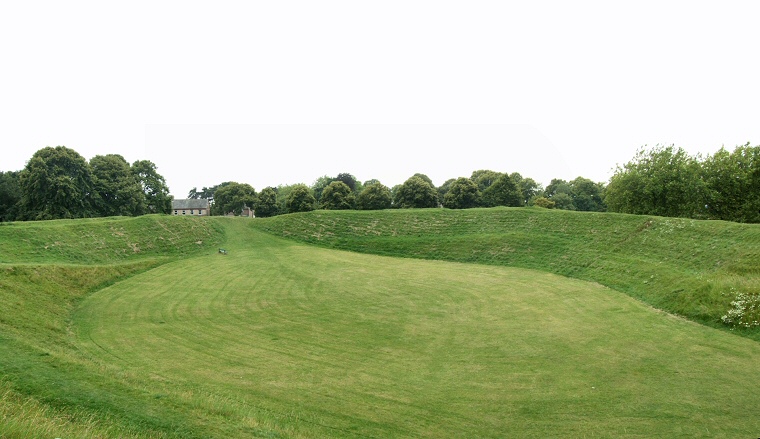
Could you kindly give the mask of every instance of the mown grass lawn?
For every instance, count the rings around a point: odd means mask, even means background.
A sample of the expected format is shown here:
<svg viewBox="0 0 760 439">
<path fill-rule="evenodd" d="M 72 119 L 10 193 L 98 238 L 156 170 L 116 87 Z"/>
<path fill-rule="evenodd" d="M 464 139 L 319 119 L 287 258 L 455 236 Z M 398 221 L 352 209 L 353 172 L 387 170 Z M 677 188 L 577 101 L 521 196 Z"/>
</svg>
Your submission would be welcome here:
<svg viewBox="0 0 760 439">
<path fill-rule="evenodd" d="M 455 209 L 407 209 L 379 211 L 316 211 L 305 214 L 280 216 L 256 221 L 254 226 L 275 235 L 324 247 L 391 256 L 454 261 L 535 269 L 599 283 L 643 301 L 655 307 L 716 328 L 729 329 L 721 320 L 739 293 L 760 295 L 760 225 L 605 213 L 559 211 L 535 208 Z M 736 332 L 760 341 L 759 329 L 731 328 Z"/>
<path fill-rule="evenodd" d="M 609 214 L 588 214 L 522 209 L 479 209 L 461 211 L 434 210 L 363 212 L 317 212 L 266 219 L 144 217 L 0 224 L 0 437 L 5 438 L 439 437 L 758 437 L 758 331 L 727 331 L 718 320 L 732 299 L 727 291 L 757 292 L 760 285 L 759 226 Z M 716 330 L 652 308 L 637 298 L 722 330 Z M 230 250 L 227 256 L 216 253 L 220 245 Z M 385 256 L 342 252 L 340 248 Z"/>
<path fill-rule="evenodd" d="M 760 381 L 760 343 L 669 315 L 601 285 L 532 270 L 464 263 L 392 258 L 316 248 L 279 239 L 250 228 L 250 221 L 225 221 L 228 255 L 215 254 L 175 261 L 117 283 L 84 298 L 73 318 L 78 349 L 106 375 L 133 385 L 154 408 L 184 413 L 193 423 L 187 432 L 199 437 L 751 437 L 760 435 Z"/>
</svg>

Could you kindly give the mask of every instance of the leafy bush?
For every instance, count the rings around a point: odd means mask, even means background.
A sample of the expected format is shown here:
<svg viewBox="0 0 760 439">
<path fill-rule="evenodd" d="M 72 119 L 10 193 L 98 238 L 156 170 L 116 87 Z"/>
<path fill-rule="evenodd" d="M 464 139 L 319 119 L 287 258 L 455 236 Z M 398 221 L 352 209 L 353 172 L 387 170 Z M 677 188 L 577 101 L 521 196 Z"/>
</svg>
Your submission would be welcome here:
<svg viewBox="0 0 760 439">
<path fill-rule="evenodd" d="M 548 199 L 544 197 L 538 197 L 533 200 L 533 205 L 536 206 L 544 208 L 551 209 L 555 207 L 555 202 Z"/>
</svg>

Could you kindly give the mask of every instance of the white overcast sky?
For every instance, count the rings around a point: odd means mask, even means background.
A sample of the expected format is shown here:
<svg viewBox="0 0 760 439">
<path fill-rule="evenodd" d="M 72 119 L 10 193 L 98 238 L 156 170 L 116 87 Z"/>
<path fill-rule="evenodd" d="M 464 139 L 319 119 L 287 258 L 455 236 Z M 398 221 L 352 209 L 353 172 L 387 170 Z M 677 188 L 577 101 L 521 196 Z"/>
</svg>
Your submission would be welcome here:
<svg viewBox="0 0 760 439">
<path fill-rule="evenodd" d="M 521 173 L 546 185 L 552 178 L 570 179 L 580 176 L 607 182 L 615 166 L 629 161 L 640 146 L 672 143 L 692 153 L 710 153 L 749 142 L 760 145 L 760 79 L 758 66 L 760 2 L 752 1 L 379 1 L 54 1 L 2 1 L 0 5 L 0 171 L 20 170 L 41 147 L 64 145 L 89 159 L 98 154 L 121 153 L 128 161 L 153 160 L 176 198 L 184 198 L 189 190 L 228 181 L 250 183 L 256 190 L 280 184 L 311 183 L 320 176 L 349 172 L 364 181 L 375 177 L 390 187 L 421 171 L 437 184 L 482 169 Z"/>
</svg>

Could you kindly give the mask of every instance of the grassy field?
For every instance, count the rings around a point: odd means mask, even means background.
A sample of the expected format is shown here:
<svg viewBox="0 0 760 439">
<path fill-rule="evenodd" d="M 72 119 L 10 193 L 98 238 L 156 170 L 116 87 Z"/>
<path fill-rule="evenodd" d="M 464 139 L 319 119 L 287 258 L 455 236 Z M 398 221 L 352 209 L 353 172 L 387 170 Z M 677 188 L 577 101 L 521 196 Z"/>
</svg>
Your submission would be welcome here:
<svg viewBox="0 0 760 439">
<path fill-rule="evenodd" d="M 596 264 L 583 263 L 593 252 L 591 235 L 599 247 L 596 265 L 613 258 L 614 267 L 674 270 L 673 279 L 688 274 L 725 285 L 754 287 L 757 274 L 748 263 L 758 228 L 722 223 L 666 223 L 666 219 L 504 209 L 467 212 L 432 211 L 315 213 L 262 220 L 176 218 L 108 219 L 83 226 L 77 221 L 0 226 L 0 383 L 0 437 L 136 437 L 270 437 L 755 437 L 759 435 L 760 343 L 664 313 L 630 297 L 639 283 L 654 291 L 667 284 L 658 276 L 617 273 L 620 285 L 594 277 Z M 411 257 L 401 258 L 314 247 L 273 235 L 287 236 L 328 246 Z M 720 249 L 694 259 L 682 252 L 699 250 L 705 244 Z M 46 256 L 50 241 L 67 251 Z M 171 244 L 159 249 L 160 237 L 172 236 Z M 711 270 L 703 268 L 716 258 L 722 261 Z M 641 251 L 641 234 L 652 247 Z M 662 234 L 686 243 L 671 243 Z M 229 255 L 216 253 L 224 245 Z M 565 250 L 581 243 L 581 250 Z"/>
<path fill-rule="evenodd" d="M 109 219 L 0 224 L 0 362 L 0 438 L 27 438 L 160 437 L 167 429 L 162 417 L 150 415 L 152 400 L 143 401 L 142 394 L 130 383 L 103 372 L 107 370 L 81 354 L 71 327 L 71 314 L 83 297 L 97 290 L 139 273 L 145 272 L 170 261 L 216 252 L 216 247 L 224 238 L 223 227 L 216 221 L 190 221 L 186 219 L 158 216 L 147 216 L 133 219 Z"/>
<path fill-rule="evenodd" d="M 255 222 L 256 227 L 275 235 L 325 247 L 398 257 L 433 259 L 536 269 L 574 278 L 596 282 L 625 293 L 661 309 L 716 328 L 726 328 L 720 320 L 738 293 L 760 294 L 760 225 L 605 213 L 596 213 L 517 208 L 460 210 L 428 209 L 384 211 L 317 211 L 302 215 L 286 215 Z M 735 331 L 760 341 L 760 331 L 736 328 Z"/>
</svg>

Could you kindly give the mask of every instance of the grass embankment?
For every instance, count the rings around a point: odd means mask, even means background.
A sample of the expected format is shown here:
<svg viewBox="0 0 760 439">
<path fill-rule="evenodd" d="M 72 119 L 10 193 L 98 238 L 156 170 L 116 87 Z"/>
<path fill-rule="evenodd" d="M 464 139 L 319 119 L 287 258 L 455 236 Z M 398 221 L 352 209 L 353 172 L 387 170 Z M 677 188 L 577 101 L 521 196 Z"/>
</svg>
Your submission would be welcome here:
<svg viewBox="0 0 760 439">
<path fill-rule="evenodd" d="M 592 213 L 516 208 L 453 210 L 439 209 L 383 211 L 379 212 L 344 211 L 340 212 L 319 211 L 297 215 L 288 215 L 256 221 L 256 227 L 276 235 L 325 247 L 384 255 L 530 268 L 599 283 L 632 296 L 658 308 L 713 327 L 726 328 L 720 321 L 738 292 L 760 293 L 760 226 L 723 222 L 601 213 Z M 759 330 L 735 329 L 741 333 L 760 341 Z"/>
<path fill-rule="evenodd" d="M 289 437 L 755 437 L 759 429 L 757 397 L 760 392 L 760 343 L 660 313 L 604 286 L 542 272 L 502 266 L 515 263 L 583 278 L 608 260 L 630 269 L 617 274 L 622 284 L 652 286 L 664 281 L 636 270 L 666 265 L 681 273 L 754 283 L 757 273 L 743 263 L 757 229 L 725 223 L 708 223 L 708 230 L 695 235 L 683 230 L 703 224 L 651 218 L 507 209 L 473 211 L 321 212 L 263 220 L 156 217 L 2 225 L 0 230 L 0 284 L 0 437 L 272 438 Z M 696 239 L 710 240 L 724 257 L 711 273 L 678 252 L 666 253 L 667 235 L 680 239 L 674 248 L 697 249 Z M 262 228 L 324 245 L 406 256 L 479 262 L 483 264 L 393 258 L 316 248 L 255 230 Z M 586 241 L 598 234 L 596 244 L 628 249 L 628 253 L 596 248 Z M 655 243 L 654 260 L 634 244 Z M 733 245 L 727 236 L 738 233 L 750 244 Z M 568 261 L 579 244 L 586 245 L 578 261 Z M 156 248 L 171 235 L 175 245 Z M 216 253 L 218 245 L 230 250 L 227 256 Z M 572 237 L 575 227 L 587 240 Z"/>
<path fill-rule="evenodd" d="M 753 437 L 760 430 L 757 397 L 760 392 L 760 343 L 660 313 L 625 295 L 599 285 L 537 271 L 485 265 L 383 257 L 322 249 L 276 238 L 251 229 L 256 221 L 229 221 L 228 256 L 212 255 L 171 263 L 94 293 L 83 301 L 74 319 L 82 350 L 154 392 L 147 398 L 189 410 L 196 422 L 191 431 L 203 437 L 344 437 L 348 438 L 423 437 Z"/>
<path fill-rule="evenodd" d="M 80 354 L 70 328 L 71 312 L 81 298 L 94 291 L 132 275 L 146 271 L 178 258 L 212 252 L 222 237 L 222 229 L 217 223 L 209 221 L 190 221 L 180 218 L 148 216 L 132 219 L 123 218 L 2 224 L 0 230 L 0 362 L 0 438 L 68 437 L 131 437 L 134 431 L 166 430 L 167 422 L 145 414 L 146 404 L 140 392 L 130 387 L 124 378 L 115 379 L 101 366 Z"/>
<path fill-rule="evenodd" d="M 195 221 L 186 221 L 178 217 L 150 215 L 134 218 L 108 218 L 28 222 L 0 223 L 0 264 L 38 263 L 47 264 L 51 263 L 89 265 L 94 264 L 111 264 L 151 257 L 174 258 L 194 255 L 212 248 L 219 243 L 221 227 L 210 218 L 202 218 Z"/>
</svg>

